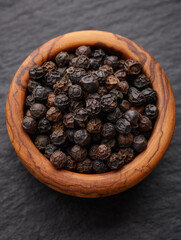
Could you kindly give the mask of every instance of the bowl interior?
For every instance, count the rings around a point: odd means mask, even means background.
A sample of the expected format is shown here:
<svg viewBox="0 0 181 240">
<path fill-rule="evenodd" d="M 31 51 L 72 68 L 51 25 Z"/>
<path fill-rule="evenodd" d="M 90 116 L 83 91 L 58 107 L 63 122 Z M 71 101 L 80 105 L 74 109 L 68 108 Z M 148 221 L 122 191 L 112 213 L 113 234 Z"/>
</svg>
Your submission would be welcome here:
<svg viewBox="0 0 181 240">
<path fill-rule="evenodd" d="M 133 186 L 147 176 L 159 162 L 166 150 L 170 142 L 174 130 L 175 120 L 175 104 L 172 90 L 168 80 L 163 70 L 153 57 L 137 44 L 128 39 L 121 36 L 110 33 L 98 31 L 83 31 L 66 34 L 51 40 L 34 51 L 22 64 L 16 74 L 12 82 L 8 96 L 6 112 L 7 118 L 7 125 L 9 136 L 17 154 L 27 169 L 39 180 L 55 190 L 71 195 L 83 197 L 96 197 L 112 195 L 125 190 Z M 44 62 L 53 59 L 58 52 L 65 50 L 70 52 L 81 45 L 87 45 L 98 48 L 102 48 L 111 53 L 123 58 L 133 58 L 137 60 L 142 64 L 144 74 L 149 77 L 153 88 L 157 91 L 158 95 L 157 105 L 159 112 L 152 134 L 148 142 L 148 146 L 146 150 L 138 155 L 134 160 L 119 170 L 100 174 L 84 174 L 76 173 L 65 170 L 56 170 L 46 158 L 38 151 L 28 135 L 22 129 L 21 124 L 24 114 L 24 103 L 26 95 L 26 90 L 29 79 L 29 69 L 36 64 L 40 65 Z"/>
</svg>

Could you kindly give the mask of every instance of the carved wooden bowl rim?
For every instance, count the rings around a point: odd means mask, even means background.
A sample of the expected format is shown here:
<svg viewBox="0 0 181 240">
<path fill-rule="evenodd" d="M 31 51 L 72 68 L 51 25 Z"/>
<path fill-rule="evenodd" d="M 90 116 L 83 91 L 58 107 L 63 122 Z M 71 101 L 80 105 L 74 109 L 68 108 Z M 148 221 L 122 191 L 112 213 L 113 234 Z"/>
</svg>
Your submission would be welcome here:
<svg viewBox="0 0 181 240">
<path fill-rule="evenodd" d="M 122 36 L 107 32 L 97 31 L 80 31 L 66 34 L 53 39 L 47 42 L 38 48 L 31 54 L 26 59 L 19 68 L 14 77 L 10 87 L 6 105 L 6 119 L 9 136 L 12 144 L 18 156 L 23 164 L 31 174 L 43 183 L 56 190 L 62 193 L 75 196 L 91 198 L 92 197 L 100 197 L 112 195 L 126 190 L 135 185 L 146 177 L 156 166 L 162 158 L 168 147 L 174 131 L 176 114 L 175 109 L 175 102 L 173 93 L 169 82 L 166 75 L 161 67 L 155 59 L 146 51 L 136 43 Z M 22 129 L 21 124 L 24 114 L 24 103 L 26 94 L 26 90 L 29 78 L 29 69 L 36 64 L 40 65 L 44 62 L 53 58 L 59 52 L 63 50 L 71 50 L 81 45 L 87 45 L 101 47 L 110 51 L 119 53 L 128 58 L 133 58 L 139 61 L 143 66 L 143 72 L 149 77 L 153 87 L 158 93 L 158 101 L 157 106 L 159 110 L 159 114 L 157 119 L 151 136 L 148 142 L 148 146 L 146 150 L 140 154 L 131 162 L 118 171 L 113 171 L 101 174 L 84 174 L 76 173 L 65 170 L 56 170 L 52 165 L 49 160 L 42 155 L 35 146 L 26 132 Z"/>
</svg>

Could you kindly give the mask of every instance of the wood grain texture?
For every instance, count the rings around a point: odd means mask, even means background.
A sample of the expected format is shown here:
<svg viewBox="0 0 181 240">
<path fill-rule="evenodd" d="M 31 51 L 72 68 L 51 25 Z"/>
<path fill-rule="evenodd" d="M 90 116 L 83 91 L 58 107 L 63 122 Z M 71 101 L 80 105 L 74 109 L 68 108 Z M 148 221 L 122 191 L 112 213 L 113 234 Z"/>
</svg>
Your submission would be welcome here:
<svg viewBox="0 0 181 240">
<path fill-rule="evenodd" d="M 10 139 L 15 150 L 21 161 L 31 174 L 43 183 L 52 188 L 60 192 L 70 195 L 89 198 L 109 196 L 126 190 L 135 185 L 145 178 L 156 166 L 162 158 L 168 147 L 174 131 L 176 114 L 175 102 L 172 90 L 169 82 L 163 70 L 153 57 L 141 47 L 132 41 L 122 36 L 106 32 L 98 31 L 81 31 L 67 34 L 51 40 L 34 51 L 22 64 L 15 75 L 9 90 L 6 106 L 6 117 L 7 127 Z M 153 87 L 158 93 L 158 101 L 157 106 L 159 110 L 159 114 L 154 127 L 151 138 L 149 139 L 147 149 L 136 157 L 133 161 L 126 165 L 121 170 L 100 174 L 84 174 L 76 173 L 65 170 L 56 170 L 51 164 L 37 149 L 26 132 L 22 129 L 21 124 L 24 114 L 24 103 L 26 94 L 26 90 L 29 79 L 29 69 L 36 64 L 40 65 L 44 62 L 53 58 L 59 52 L 63 50 L 72 50 L 81 45 L 87 45 L 101 47 L 111 52 L 115 52 L 127 58 L 133 58 L 139 61 L 143 66 L 143 72 L 149 77 Z"/>
</svg>

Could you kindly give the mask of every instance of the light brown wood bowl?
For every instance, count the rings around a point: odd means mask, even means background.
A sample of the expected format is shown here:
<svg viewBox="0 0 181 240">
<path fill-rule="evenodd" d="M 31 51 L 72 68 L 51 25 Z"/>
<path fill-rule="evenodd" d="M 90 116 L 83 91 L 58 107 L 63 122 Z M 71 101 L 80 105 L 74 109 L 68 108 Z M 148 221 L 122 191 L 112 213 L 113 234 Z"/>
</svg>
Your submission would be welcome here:
<svg viewBox="0 0 181 240">
<path fill-rule="evenodd" d="M 22 64 L 15 75 L 9 90 L 6 107 L 6 119 L 9 136 L 13 146 L 18 156 L 23 164 L 33 176 L 48 186 L 62 193 L 79 197 L 93 198 L 98 197 L 102 197 L 116 194 L 124 191 L 135 185 L 148 176 L 160 161 L 167 149 L 169 145 L 174 131 L 176 114 L 174 97 L 171 86 L 162 68 L 150 54 L 137 44 L 130 40 L 122 36 L 106 32 L 98 31 L 81 31 L 66 34 L 53 39 L 47 42 L 32 53 Z M 157 119 L 151 136 L 149 140 L 147 149 L 136 157 L 133 161 L 123 167 L 122 169 L 101 174 L 83 174 L 72 172 L 65 170 L 56 170 L 52 165 L 49 160 L 42 155 L 35 146 L 26 132 L 22 129 L 21 124 L 24 114 L 24 105 L 27 85 L 29 80 L 29 69 L 36 64 L 41 65 L 46 61 L 54 58 L 57 53 L 64 50 L 70 51 L 81 45 L 87 45 L 99 47 L 127 58 L 133 58 L 139 61 L 143 67 L 143 71 L 150 79 L 152 85 L 158 94 L 158 99 L 157 106 L 159 110 L 159 114 Z"/>
</svg>

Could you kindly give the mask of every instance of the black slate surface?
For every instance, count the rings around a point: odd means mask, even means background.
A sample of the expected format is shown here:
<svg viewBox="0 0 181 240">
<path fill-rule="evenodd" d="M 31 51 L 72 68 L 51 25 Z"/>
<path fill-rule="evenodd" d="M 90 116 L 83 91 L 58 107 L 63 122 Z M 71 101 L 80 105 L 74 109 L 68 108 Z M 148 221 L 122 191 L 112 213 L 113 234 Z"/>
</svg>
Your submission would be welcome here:
<svg viewBox="0 0 181 240">
<path fill-rule="evenodd" d="M 71 1 L 29 0 L 0 0 L 0 136 L 0 240 L 37 240 L 41 239 L 48 240 L 69 240 L 78 239 L 82 240 L 103 239 L 126 240 L 147 239 L 181 240 L 181 142 L 180 138 L 181 130 L 181 81 L 180 77 L 181 67 L 181 0 L 161 0 L 157 1 L 131 0 L 114 1 L 102 0 L 92 1 L 84 0 Z M 28 172 L 21 164 L 12 147 L 7 134 L 5 119 L 5 106 L 8 90 L 12 79 L 16 71 L 24 59 L 36 48 L 48 40 L 64 33 L 86 29 L 94 29 L 108 31 L 126 36 L 141 45 L 154 56 L 164 69 L 172 85 L 176 99 L 177 115 L 176 130 L 171 144 L 162 161 L 149 177 L 135 187 L 125 192 L 112 197 L 101 199 L 82 199 L 66 196 L 50 189 L 39 182 L 33 177 Z"/>
</svg>

